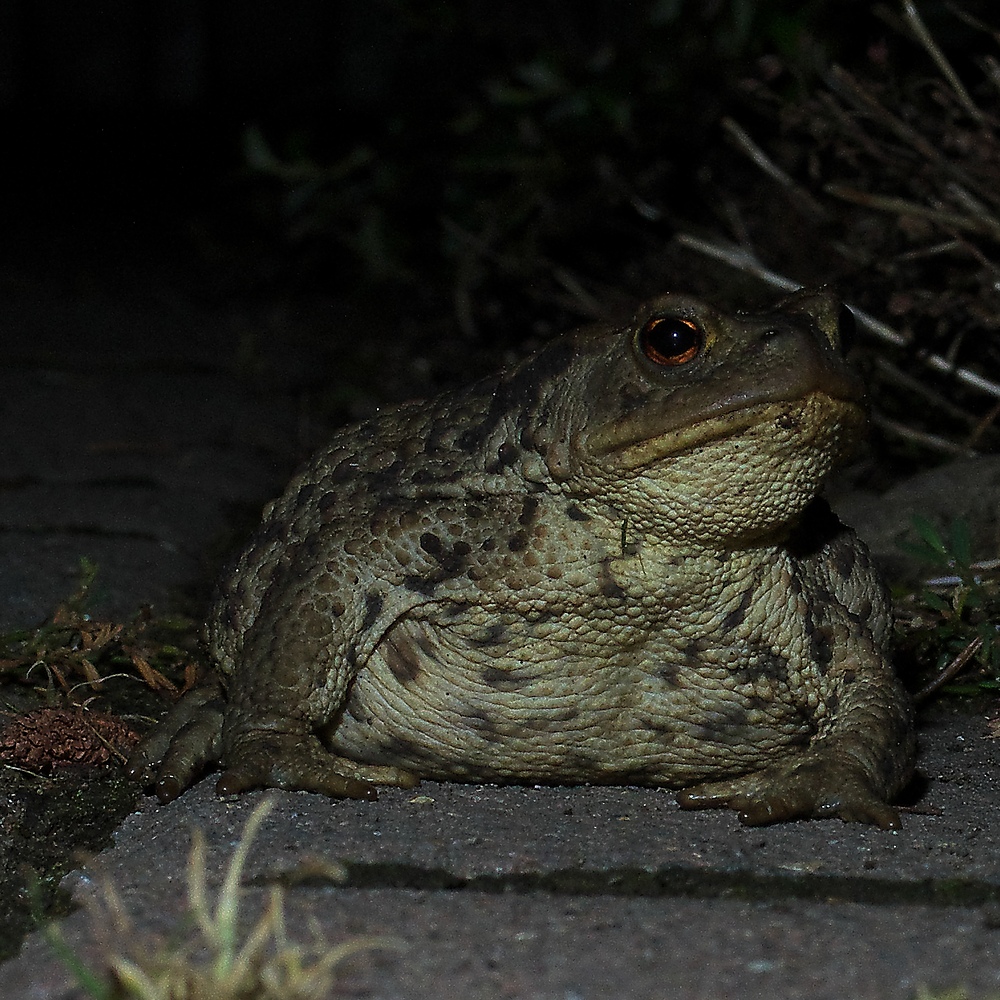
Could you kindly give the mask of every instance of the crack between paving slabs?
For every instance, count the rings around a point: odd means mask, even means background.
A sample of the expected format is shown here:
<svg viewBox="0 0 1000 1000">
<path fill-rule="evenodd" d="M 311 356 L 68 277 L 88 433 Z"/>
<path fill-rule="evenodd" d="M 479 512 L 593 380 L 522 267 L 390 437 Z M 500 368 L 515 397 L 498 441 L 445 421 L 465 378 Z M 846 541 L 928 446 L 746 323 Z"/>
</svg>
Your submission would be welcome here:
<svg viewBox="0 0 1000 1000">
<path fill-rule="evenodd" d="M 396 863 L 363 863 L 344 861 L 345 878 L 334 883 L 342 888 L 442 891 L 465 891 L 492 894 L 508 893 L 663 898 L 675 897 L 748 901 L 800 900 L 824 902 L 896 905 L 900 904 L 974 908 L 989 904 L 1000 904 L 1000 885 L 978 880 L 935 878 L 908 880 L 808 874 L 784 875 L 763 875 L 742 871 L 703 871 L 679 866 L 655 869 L 621 868 L 602 870 L 570 868 L 550 871 L 464 876 L 443 869 Z M 248 881 L 252 885 L 281 883 L 302 887 L 332 884 L 330 879 L 296 879 L 293 873 L 270 873 Z"/>
</svg>

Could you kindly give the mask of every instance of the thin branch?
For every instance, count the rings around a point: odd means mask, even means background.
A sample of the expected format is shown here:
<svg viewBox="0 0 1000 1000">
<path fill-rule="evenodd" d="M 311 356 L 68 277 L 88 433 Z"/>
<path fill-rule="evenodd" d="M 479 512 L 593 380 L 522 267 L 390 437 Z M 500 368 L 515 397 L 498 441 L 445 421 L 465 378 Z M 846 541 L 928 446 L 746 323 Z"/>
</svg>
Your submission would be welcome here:
<svg viewBox="0 0 1000 1000">
<path fill-rule="evenodd" d="M 928 30 L 911 0 L 903 0 L 903 10 L 910 27 L 952 88 L 959 100 L 971 116 L 980 123 L 984 123 L 984 116 L 963 85 L 954 70 Z"/>
<path fill-rule="evenodd" d="M 925 162 L 934 164 L 944 173 L 951 176 L 965 187 L 976 192 L 982 199 L 1000 205 L 1000 193 L 984 186 L 961 167 L 944 155 L 922 134 L 885 108 L 875 96 L 842 67 L 834 66 L 826 78 L 827 86 L 860 111 L 868 114 L 898 139 L 905 143 Z"/>
<path fill-rule="evenodd" d="M 933 354 L 922 355 L 921 360 L 930 368 L 950 375 L 962 383 L 992 396 L 1000 398 L 1000 385 L 967 369 L 957 367 L 951 362 L 939 355 Z"/>
<path fill-rule="evenodd" d="M 939 674 L 914 695 L 914 700 L 919 702 L 924 700 L 959 673 L 979 650 L 983 643 L 983 639 L 978 636 L 967 644 Z"/>
<path fill-rule="evenodd" d="M 741 271 L 754 275 L 766 283 L 783 291 L 793 292 L 801 288 L 801 284 L 766 268 L 751 251 L 736 245 L 710 242 L 688 233 L 677 233 L 673 239 L 679 243 L 707 256 L 720 260 Z"/>
<path fill-rule="evenodd" d="M 879 414 L 872 414 L 871 420 L 874 425 L 885 432 L 940 453 L 964 457 L 975 457 L 978 453 L 939 436 L 923 431 L 918 430 Z"/>
<path fill-rule="evenodd" d="M 553 277 L 572 297 L 577 307 L 577 312 L 582 315 L 600 318 L 606 315 L 606 310 L 591 294 L 587 292 L 580 280 L 566 268 L 561 266 L 553 266 L 551 273 Z"/>
<path fill-rule="evenodd" d="M 735 120 L 726 116 L 722 121 L 722 126 L 736 147 L 740 150 L 764 173 L 779 184 L 801 204 L 807 215 L 816 220 L 827 219 L 830 213 L 818 202 L 786 172 L 780 168 Z"/>
<path fill-rule="evenodd" d="M 934 388 L 900 369 L 885 357 L 875 356 L 874 367 L 886 382 L 891 383 L 924 400 L 930 405 L 951 418 L 962 422 L 974 428 L 979 421 L 976 416 L 965 411 L 938 392 Z"/>
<path fill-rule="evenodd" d="M 767 268 L 748 249 L 732 245 L 713 243 L 687 233 L 676 233 L 675 241 L 698 252 L 722 261 L 739 270 L 754 275 L 773 287 L 789 293 L 805 287 L 800 283 Z M 989 395 L 1000 398 L 1000 385 L 970 370 L 958 367 L 946 359 L 936 354 L 919 355 L 920 361 L 931 369 L 945 373 L 966 385 Z M 908 339 L 863 310 L 850 306 L 861 328 L 867 329 L 881 339 L 900 347 L 909 345 Z M 957 449 L 960 454 L 970 454 L 967 449 Z"/>
<path fill-rule="evenodd" d="M 840 184 L 825 184 L 824 191 L 833 196 L 857 205 L 894 214 L 926 219 L 944 227 L 982 234 L 1000 242 L 1000 223 L 990 216 L 978 218 L 952 212 L 948 212 L 897 197 L 879 195 L 862 191 Z"/>
</svg>

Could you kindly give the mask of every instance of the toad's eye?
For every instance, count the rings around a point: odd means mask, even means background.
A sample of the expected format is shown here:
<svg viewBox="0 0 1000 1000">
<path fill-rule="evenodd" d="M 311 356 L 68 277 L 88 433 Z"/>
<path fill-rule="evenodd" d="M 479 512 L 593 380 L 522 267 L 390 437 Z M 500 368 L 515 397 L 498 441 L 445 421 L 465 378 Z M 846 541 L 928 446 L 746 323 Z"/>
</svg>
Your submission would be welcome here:
<svg viewBox="0 0 1000 1000">
<path fill-rule="evenodd" d="M 645 357 L 658 366 L 670 367 L 681 366 L 693 360 L 700 352 L 704 345 L 704 334 L 693 322 L 675 317 L 653 317 L 646 322 L 639 333 L 638 344 Z"/>
</svg>

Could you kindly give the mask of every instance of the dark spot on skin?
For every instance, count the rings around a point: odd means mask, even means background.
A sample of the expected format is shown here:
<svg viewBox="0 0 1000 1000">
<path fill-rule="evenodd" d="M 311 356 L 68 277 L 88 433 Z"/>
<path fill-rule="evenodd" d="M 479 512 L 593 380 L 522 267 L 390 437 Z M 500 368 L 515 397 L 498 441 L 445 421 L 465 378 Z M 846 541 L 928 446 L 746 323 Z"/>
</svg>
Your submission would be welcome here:
<svg viewBox="0 0 1000 1000">
<path fill-rule="evenodd" d="M 583 511 L 575 504 L 571 504 L 566 510 L 567 515 L 571 520 L 578 521 L 588 521 L 592 518 Z"/>
<path fill-rule="evenodd" d="M 519 523 L 523 526 L 528 526 L 534 521 L 540 502 L 537 497 L 532 496 L 528 496 L 524 499 L 519 519 Z"/>
<path fill-rule="evenodd" d="M 403 578 L 403 584 L 404 588 L 412 592 L 418 593 L 429 597 L 433 595 L 437 586 L 440 581 L 426 577 L 415 575 L 410 575 Z"/>
<path fill-rule="evenodd" d="M 311 505 L 317 489 L 317 484 L 310 482 L 302 485 L 297 492 L 294 507 L 299 508 Z"/>
<path fill-rule="evenodd" d="M 427 635 L 418 632 L 414 640 L 416 646 L 423 655 L 425 659 L 437 663 L 441 662 L 438 649 Z"/>
<path fill-rule="evenodd" d="M 412 684 L 421 676 L 422 672 L 420 657 L 412 645 L 403 638 L 391 634 L 385 642 L 383 650 L 383 657 L 393 676 L 405 686 Z"/>
<path fill-rule="evenodd" d="M 663 662 L 657 666 L 654 672 L 656 676 L 666 684 L 670 686 L 677 686 L 683 668 L 679 664 L 670 662 Z"/>
<path fill-rule="evenodd" d="M 347 705 L 344 714 L 354 721 L 369 728 L 373 720 L 371 716 L 365 712 L 362 706 L 352 700 Z"/>
<path fill-rule="evenodd" d="M 573 704 L 568 704 L 556 711 L 547 713 L 544 717 L 539 720 L 540 725 L 551 727 L 555 725 L 560 726 L 573 721 L 580 716 L 580 708 Z"/>
<path fill-rule="evenodd" d="M 485 513 L 482 507 L 470 504 L 466 506 L 465 511 L 467 519 L 475 521 L 483 518 Z"/>
<path fill-rule="evenodd" d="M 396 735 L 390 735 L 381 740 L 379 745 L 381 752 L 382 759 L 389 763 L 407 763 L 423 760 L 427 756 L 418 745 L 403 737 Z"/>
<path fill-rule="evenodd" d="M 844 580 L 849 579 L 854 571 L 857 560 L 857 550 L 854 545 L 846 544 L 841 544 L 832 547 L 832 564 L 835 569 Z"/>
<path fill-rule="evenodd" d="M 496 540 L 493 538 L 487 538 L 481 543 L 481 547 L 483 551 L 492 551 L 496 546 Z"/>
<path fill-rule="evenodd" d="M 623 418 L 639 410 L 645 409 L 650 399 L 653 395 L 653 390 L 643 388 L 641 389 L 636 385 L 626 383 L 622 385 L 620 393 L 620 410 Z"/>
<path fill-rule="evenodd" d="M 429 532 L 420 535 L 419 543 L 422 549 L 429 554 L 436 556 L 442 551 L 443 546 L 439 537 Z"/>
<path fill-rule="evenodd" d="M 528 538 L 527 533 L 523 531 L 519 531 L 508 538 L 507 542 L 509 550 L 515 552 L 524 550 L 528 544 Z"/>
<path fill-rule="evenodd" d="M 338 483 L 344 482 L 349 480 L 356 479 L 359 474 L 357 463 L 348 459 L 344 459 L 337 464 L 326 476 L 331 482 Z M 326 497 L 320 499 L 321 508 L 326 509 L 325 503 Z M 332 498 L 332 502 L 335 502 L 335 494 L 327 494 Z"/>
<path fill-rule="evenodd" d="M 458 447 L 470 453 L 480 450 L 502 421 L 513 413 L 529 413 L 540 404 L 542 392 L 564 374 L 576 355 L 576 346 L 572 338 L 560 338 L 547 345 L 527 364 L 507 374 L 495 382 L 482 383 L 485 391 L 492 389 L 489 409 L 479 424 L 469 427 L 457 440 Z M 536 414 L 531 422 L 541 426 L 545 424 L 544 415 Z"/>
<path fill-rule="evenodd" d="M 413 484 L 422 486 L 439 483 L 452 483 L 462 480 L 466 475 L 465 469 L 457 468 L 435 467 L 422 467 L 413 472 L 410 479 Z M 377 492 L 388 497 L 394 496 L 398 491 L 393 490 L 393 486 L 398 483 L 399 475 L 397 474 L 390 476 L 384 473 L 380 475 L 384 484 Z"/>
<path fill-rule="evenodd" d="M 306 537 L 299 545 L 299 553 L 308 556 L 311 563 L 318 564 L 321 562 L 322 557 L 325 547 L 325 542 L 317 532 Z"/>
<path fill-rule="evenodd" d="M 720 742 L 731 744 L 742 740 L 747 729 L 749 717 L 748 708 L 744 703 L 724 702 L 707 714 L 705 721 L 693 727 L 697 737 L 707 743 Z"/>
<path fill-rule="evenodd" d="M 748 588 L 741 596 L 739 603 L 735 608 L 726 614 L 722 621 L 721 626 L 722 630 L 726 632 L 731 632 L 743 623 L 750 608 L 752 603 L 754 594 L 751 588 Z"/>
<path fill-rule="evenodd" d="M 497 690 L 506 691 L 515 690 L 529 684 L 535 679 L 533 675 L 525 674 L 490 666 L 484 669 L 481 674 L 481 678 L 484 684 Z"/>
<path fill-rule="evenodd" d="M 828 626 L 816 626 L 810 618 L 806 623 L 806 629 L 809 645 L 811 659 L 821 674 L 825 673 L 833 659 L 834 651 L 831 630 Z"/>
<path fill-rule="evenodd" d="M 471 709 L 463 712 L 462 717 L 468 727 L 483 736 L 489 738 L 496 738 L 501 732 L 496 720 L 485 711 L 480 709 Z"/>
<path fill-rule="evenodd" d="M 501 467 L 513 465 L 517 460 L 519 453 L 517 447 L 509 442 L 504 442 L 498 449 L 497 454 L 498 463 Z"/>
<path fill-rule="evenodd" d="M 600 592 L 604 597 L 612 599 L 622 599 L 626 597 L 626 593 L 613 577 L 610 568 L 610 557 L 605 557 L 601 562 L 601 573 L 599 582 Z"/>
<path fill-rule="evenodd" d="M 687 665 L 692 668 L 696 668 L 700 666 L 705 649 L 705 641 L 701 639 L 693 639 L 685 646 L 684 653 L 684 658 Z"/>
<path fill-rule="evenodd" d="M 383 607 L 384 602 L 382 597 L 378 594 L 373 592 L 366 593 L 365 604 L 365 615 L 360 627 L 364 631 L 370 629 L 377 621 Z"/>
<path fill-rule="evenodd" d="M 465 542 L 460 541 L 449 551 L 438 536 L 430 532 L 421 534 L 419 541 L 421 548 L 437 562 L 443 573 L 437 576 L 437 582 L 461 571 L 464 566 L 464 559 L 471 551 L 471 547 Z"/>
<path fill-rule="evenodd" d="M 761 679 L 768 679 L 784 684 L 788 682 L 791 664 L 781 653 L 769 647 L 757 644 L 753 644 L 749 647 L 747 660 L 733 672 L 739 683 L 752 683 Z"/>
<path fill-rule="evenodd" d="M 471 640 L 476 646 L 492 646 L 500 644 L 506 641 L 508 629 L 506 625 L 502 623 L 497 623 L 487 627 Z"/>
<path fill-rule="evenodd" d="M 637 719 L 641 728 L 649 732 L 655 733 L 662 737 L 665 736 L 676 737 L 676 729 L 672 724 L 670 718 L 663 716 L 644 716 Z"/>
</svg>

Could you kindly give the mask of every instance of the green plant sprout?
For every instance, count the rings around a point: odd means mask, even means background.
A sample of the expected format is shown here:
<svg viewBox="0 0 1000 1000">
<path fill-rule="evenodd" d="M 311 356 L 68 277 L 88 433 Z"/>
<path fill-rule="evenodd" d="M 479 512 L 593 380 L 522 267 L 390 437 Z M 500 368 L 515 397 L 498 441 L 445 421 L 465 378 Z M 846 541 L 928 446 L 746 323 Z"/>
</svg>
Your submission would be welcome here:
<svg viewBox="0 0 1000 1000">
<path fill-rule="evenodd" d="M 332 988 L 336 966 L 354 952 L 378 948 L 399 948 L 399 942 L 385 937 L 353 937 L 333 947 L 317 934 L 309 947 L 292 942 L 286 933 L 283 889 L 273 886 L 263 913 L 245 935 L 239 921 L 240 883 L 251 844 L 274 803 L 269 798 L 253 810 L 227 868 L 217 898 L 213 900 L 207 887 L 206 842 L 201 830 L 194 830 L 187 875 L 189 920 L 195 931 L 188 941 L 161 942 L 138 936 L 118 891 L 109 883 L 103 888 L 103 899 L 93 905 L 102 929 L 113 928 L 116 947 L 107 947 L 104 975 L 87 967 L 67 944 L 56 924 L 49 923 L 44 931 L 49 944 L 74 975 L 78 985 L 94 1000 L 325 1000 Z M 131 942 L 126 954 L 120 948 L 121 941 Z"/>
<path fill-rule="evenodd" d="M 917 596 L 922 624 L 913 634 L 920 657 L 933 662 L 940 674 L 917 695 L 918 699 L 928 695 L 971 665 L 978 667 L 978 674 L 967 684 L 948 686 L 950 693 L 973 693 L 1000 688 L 1000 590 L 998 586 L 996 561 L 973 562 L 971 537 L 968 524 L 959 518 L 942 531 L 923 516 L 915 515 L 911 520 L 918 539 L 899 543 L 901 549 L 936 573 Z"/>
</svg>

